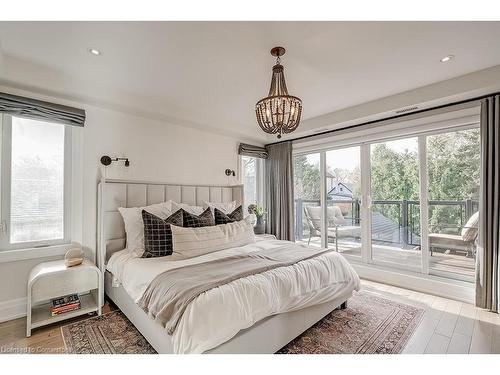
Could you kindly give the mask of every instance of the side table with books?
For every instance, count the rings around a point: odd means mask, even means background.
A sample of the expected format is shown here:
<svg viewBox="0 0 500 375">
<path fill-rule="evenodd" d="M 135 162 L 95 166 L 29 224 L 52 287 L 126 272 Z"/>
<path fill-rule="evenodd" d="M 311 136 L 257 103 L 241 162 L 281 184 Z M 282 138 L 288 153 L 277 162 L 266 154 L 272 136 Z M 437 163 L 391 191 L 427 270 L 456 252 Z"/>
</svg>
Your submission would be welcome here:
<svg viewBox="0 0 500 375">
<path fill-rule="evenodd" d="M 27 293 L 27 331 L 26 336 L 30 338 L 32 329 L 81 315 L 92 313 L 101 314 L 100 295 L 102 291 L 100 270 L 88 259 L 84 259 L 83 264 L 68 268 L 63 260 L 40 263 L 32 269 L 28 280 Z"/>
</svg>

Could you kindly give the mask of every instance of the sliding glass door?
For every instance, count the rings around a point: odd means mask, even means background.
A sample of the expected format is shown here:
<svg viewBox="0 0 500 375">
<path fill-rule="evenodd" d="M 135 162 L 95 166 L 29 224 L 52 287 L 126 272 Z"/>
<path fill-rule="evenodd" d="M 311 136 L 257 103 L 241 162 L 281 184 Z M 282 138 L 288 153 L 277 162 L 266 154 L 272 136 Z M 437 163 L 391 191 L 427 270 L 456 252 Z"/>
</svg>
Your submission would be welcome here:
<svg viewBox="0 0 500 375">
<path fill-rule="evenodd" d="M 333 248 L 337 251 L 347 254 L 357 256 L 361 256 L 361 218 L 360 220 L 361 186 L 360 147 L 353 147 L 333 150 L 326 152 L 326 185 L 327 223 L 328 247 Z"/>
<path fill-rule="evenodd" d="M 427 165 L 428 203 L 429 273 L 444 276 L 470 281 L 474 280 L 476 241 L 478 232 L 479 208 L 480 152 L 480 138 L 478 129 L 471 129 L 427 136 Z"/>
<path fill-rule="evenodd" d="M 397 266 L 417 270 L 421 268 L 420 214 L 419 189 L 418 139 L 414 137 L 378 143 L 370 145 L 371 183 L 371 253 L 373 261 L 387 262 Z"/>
<path fill-rule="evenodd" d="M 317 247 L 321 247 L 323 243 L 322 239 L 321 228 L 323 215 L 321 207 L 321 185 L 320 162 L 320 154 L 318 153 L 303 155 L 298 155 L 294 157 L 294 190 L 295 212 L 295 237 L 296 241 L 301 242 Z"/>
<path fill-rule="evenodd" d="M 327 247 L 339 252 L 353 261 L 472 282 L 474 277 L 479 208 L 480 137 L 476 122 L 454 128 L 447 128 L 440 131 L 433 130 L 416 136 L 396 137 L 384 140 L 372 140 L 361 144 L 344 142 L 342 146 L 310 153 L 294 155 L 295 211 L 295 229 L 296 241 L 318 247 Z"/>
</svg>

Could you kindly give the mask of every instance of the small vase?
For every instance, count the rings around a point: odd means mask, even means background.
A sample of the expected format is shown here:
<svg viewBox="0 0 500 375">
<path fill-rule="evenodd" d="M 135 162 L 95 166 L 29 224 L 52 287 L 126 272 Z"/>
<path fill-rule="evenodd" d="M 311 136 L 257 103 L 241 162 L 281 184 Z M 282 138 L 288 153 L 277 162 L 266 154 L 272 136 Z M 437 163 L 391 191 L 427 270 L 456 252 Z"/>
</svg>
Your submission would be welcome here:
<svg viewBox="0 0 500 375">
<path fill-rule="evenodd" d="M 264 234 L 265 232 L 265 222 L 263 217 L 257 217 L 257 221 L 255 226 L 254 227 L 254 233 L 257 235 Z"/>
</svg>

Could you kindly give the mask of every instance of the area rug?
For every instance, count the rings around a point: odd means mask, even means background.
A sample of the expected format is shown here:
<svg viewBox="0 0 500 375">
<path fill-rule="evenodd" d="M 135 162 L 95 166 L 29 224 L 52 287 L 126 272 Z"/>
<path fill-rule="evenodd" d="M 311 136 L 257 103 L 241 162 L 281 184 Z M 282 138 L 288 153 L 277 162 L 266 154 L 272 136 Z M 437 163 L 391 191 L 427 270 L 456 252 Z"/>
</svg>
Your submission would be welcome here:
<svg viewBox="0 0 500 375">
<path fill-rule="evenodd" d="M 395 354 L 401 352 L 420 322 L 424 313 L 423 309 L 385 299 L 368 292 L 362 291 L 354 294 L 352 298 L 348 300 L 348 307 L 343 310 L 335 310 L 277 352 L 280 354 Z"/>
<path fill-rule="evenodd" d="M 334 311 L 310 328 L 297 338 L 278 351 L 279 354 L 313 354 L 400 353 L 418 325 L 424 313 L 423 309 L 385 299 L 371 293 L 362 291 L 354 294 L 349 300 L 347 309 Z M 67 353 L 72 354 L 109 354 L 113 353 L 130 354 L 152 354 L 156 352 L 126 317 L 119 311 L 113 311 L 106 314 L 63 326 L 61 329 Z"/>
<path fill-rule="evenodd" d="M 90 318 L 61 327 L 62 334 L 67 354 L 154 354 L 156 352 L 128 319 L 124 315 L 121 311 L 113 311 L 102 315 Z"/>
</svg>

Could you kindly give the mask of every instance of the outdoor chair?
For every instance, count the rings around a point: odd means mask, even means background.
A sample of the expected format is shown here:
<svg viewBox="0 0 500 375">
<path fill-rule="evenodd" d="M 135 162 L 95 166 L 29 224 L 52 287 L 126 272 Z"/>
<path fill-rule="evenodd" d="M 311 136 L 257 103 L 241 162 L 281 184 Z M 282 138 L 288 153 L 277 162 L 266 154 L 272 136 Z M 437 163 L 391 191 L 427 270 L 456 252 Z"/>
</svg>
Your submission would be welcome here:
<svg viewBox="0 0 500 375">
<path fill-rule="evenodd" d="M 329 206 L 327 209 L 327 231 L 328 239 L 334 239 L 336 252 L 338 249 L 338 239 L 347 237 L 360 238 L 361 234 L 361 230 L 360 226 L 354 225 L 346 225 L 346 221 L 339 207 L 337 206 Z M 309 229 L 309 236 L 308 245 L 309 245 L 312 237 L 321 237 L 321 212 L 322 208 L 319 206 L 304 206 L 304 212 Z"/>
<path fill-rule="evenodd" d="M 469 219 L 462 229 L 459 235 L 439 233 L 433 233 L 429 234 L 429 245 L 431 256 L 433 255 L 433 249 L 439 249 L 461 251 L 465 252 L 467 257 L 470 256 L 475 258 L 476 247 L 475 244 L 478 234 L 479 212 L 475 212 Z"/>
</svg>

